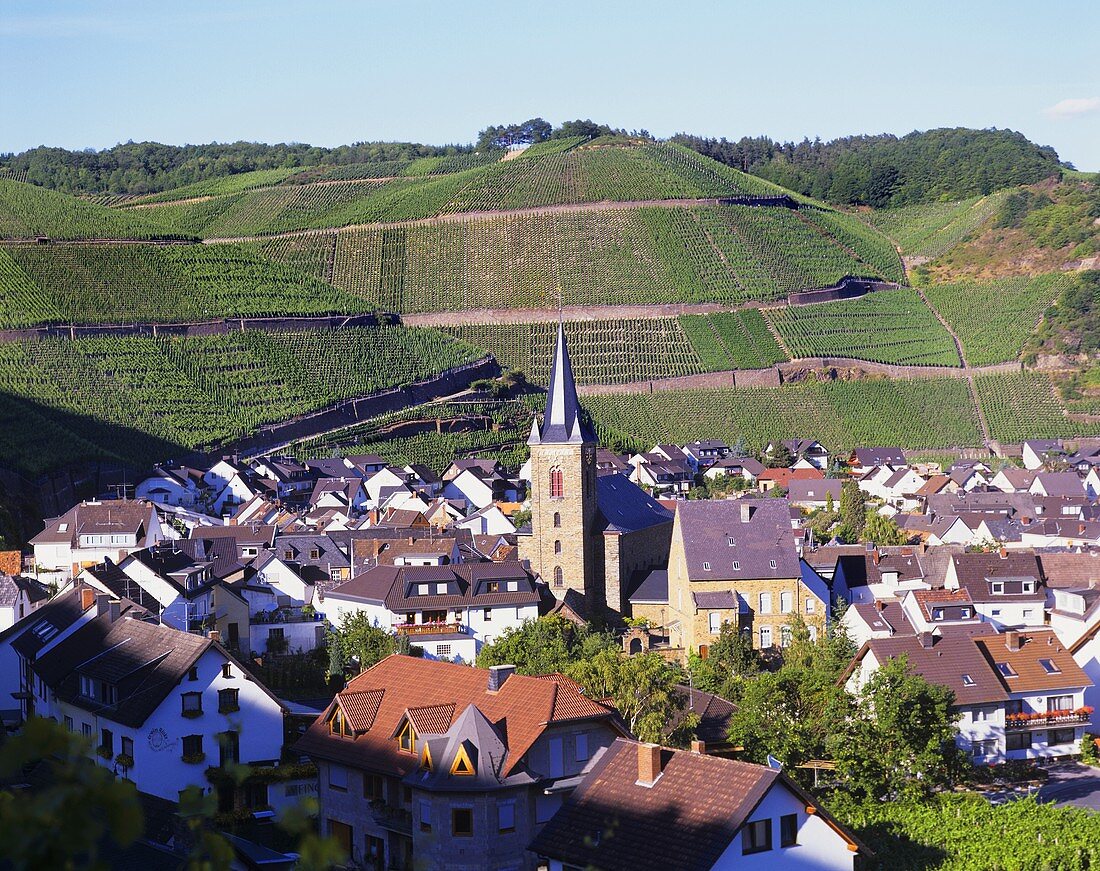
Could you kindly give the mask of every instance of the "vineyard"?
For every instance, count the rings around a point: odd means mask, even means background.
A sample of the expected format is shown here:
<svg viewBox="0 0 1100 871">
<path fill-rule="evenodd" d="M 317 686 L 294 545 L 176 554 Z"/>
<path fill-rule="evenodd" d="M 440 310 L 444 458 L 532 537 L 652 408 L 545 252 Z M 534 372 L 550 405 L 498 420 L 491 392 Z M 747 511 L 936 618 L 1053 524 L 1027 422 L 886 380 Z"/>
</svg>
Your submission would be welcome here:
<svg viewBox="0 0 1100 871">
<path fill-rule="evenodd" d="M 474 456 L 496 459 L 509 468 L 518 469 L 528 457 L 526 439 L 533 413 L 526 403 L 504 400 L 482 400 L 436 403 L 383 416 L 332 434 L 302 442 L 294 446 L 293 453 L 300 458 L 344 456 L 368 453 L 377 454 L 396 465 L 423 464 L 440 475 L 455 457 Z M 394 430 L 401 432 L 400 436 L 391 435 Z"/>
<path fill-rule="evenodd" d="M 1027 338 L 1031 335 L 1045 311 L 1072 281 L 1066 274 L 1056 273 L 1034 277 L 1018 276 L 990 282 L 972 282 L 929 286 L 923 290 L 929 301 L 958 334 L 968 363 L 973 366 L 1018 359 Z"/>
<path fill-rule="evenodd" d="M 862 445 L 895 444 L 908 448 L 941 448 L 981 444 L 976 412 L 963 379 L 917 379 L 908 381 L 804 382 L 776 388 L 745 388 L 589 396 L 584 401 L 603 443 L 634 446 L 670 441 L 681 444 L 700 438 L 721 438 L 732 444 L 741 439 L 754 451 L 776 438 L 814 437 L 838 451 Z"/>
<path fill-rule="evenodd" d="M 749 301 L 782 299 L 791 290 L 832 284 L 845 275 L 867 273 L 871 267 L 785 209 L 727 206 L 694 208 L 658 207 L 610 209 L 588 212 L 499 215 L 493 217 L 273 239 L 255 244 L 265 256 L 303 268 L 380 308 L 407 312 L 460 310 L 489 307 L 544 307 L 556 305 L 559 288 L 565 305 L 715 302 L 733 305 Z"/>
<path fill-rule="evenodd" d="M 39 236 L 62 240 L 89 238 L 147 239 L 173 235 L 139 212 L 128 212 L 112 209 L 33 185 L 0 178 L 0 239 L 32 239 Z"/>
<path fill-rule="evenodd" d="M 238 193 L 260 187 L 275 185 L 302 171 L 298 168 L 276 168 L 240 173 L 201 181 L 163 192 L 129 199 L 122 201 L 127 205 L 162 203 L 191 198 L 217 196 Z"/>
<path fill-rule="evenodd" d="M 882 363 L 911 365 L 961 366 L 953 340 L 918 294 L 908 289 L 875 292 L 853 300 L 769 310 L 768 316 L 792 354 L 797 357 L 832 356 L 852 357 Z"/>
<path fill-rule="evenodd" d="M 302 272 L 292 265 L 274 262 L 241 245 L 179 246 L 126 245 L 67 245 L 28 245 L 0 248 L 0 327 L 16 327 L 47 323 L 110 323 L 191 321 L 233 316 L 270 316 L 364 311 L 364 301 Z"/>
<path fill-rule="evenodd" d="M 934 259 L 957 245 L 989 221 L 996 213 L 1012 190 L 1004 190 L 982 197 L 947 203 L 932 203 L 887 210 L 877 210 L 861 215 L 869 224 L 895 241 L 904 254 Z"/>
<path fill-rule="evenodd" d="M 250 332 L 199 338 L 99 338 L 0 343 L 0 392 L 30 406 L 52 423 L 38 430 L 10 414 L 0 416 L 1 465 L 34 469 L 29 460 L 43 435 L 67 419 L 68 441 L 86 439 L 104 451 L 138 464 L 164 460 L 165 444 L 188 448 L 220 443 L 253 430 L 257 426 L 321 408 L 341 399 L 418 380 L 477 357 L 475 349 L 432 330 L 385 327 L 331 332 L 273 333 Z"/>
<path fill-rule="evenodd" d="M 974 379 L 976 390 L 993 439 L 1004 442 L 1019 442 L 1027 439 L 1068 437 L 1100 434 L 1100 424 L 1077 421 L 1069 418 L 1048 376 L 1037 372 L 978 376 Z"/>
<path fill-rule="evenodd" d="M 763 368 L 788 359 L 776 342 L 760 312 L 753 308 L 736 312 L 721 312 L 708 315 L 689 315 L 680 317 L 680 324 L 694 347 L 705 371 L 722 371 L 730 369 L 748 369 Z"/>
</svg>

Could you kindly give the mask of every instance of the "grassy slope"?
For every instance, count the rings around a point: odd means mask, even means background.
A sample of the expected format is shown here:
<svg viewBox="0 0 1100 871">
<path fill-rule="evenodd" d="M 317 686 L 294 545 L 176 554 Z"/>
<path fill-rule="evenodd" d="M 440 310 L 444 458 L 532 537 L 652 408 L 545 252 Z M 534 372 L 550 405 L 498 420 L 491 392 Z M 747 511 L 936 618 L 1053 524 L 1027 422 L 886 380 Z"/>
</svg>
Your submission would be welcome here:
<svg viewBox="0 0 1100 871">
<path fill-rule="evenodd" d="M 953 202 L 924 204 L 889 210 L 879 210 L 862 215 L 868 223 L 895 241 L 905 255 L 934 258 L 943 254 L 988 223 L 1011 191 L 1003 189 L 988 196 Z"/>
</svg>

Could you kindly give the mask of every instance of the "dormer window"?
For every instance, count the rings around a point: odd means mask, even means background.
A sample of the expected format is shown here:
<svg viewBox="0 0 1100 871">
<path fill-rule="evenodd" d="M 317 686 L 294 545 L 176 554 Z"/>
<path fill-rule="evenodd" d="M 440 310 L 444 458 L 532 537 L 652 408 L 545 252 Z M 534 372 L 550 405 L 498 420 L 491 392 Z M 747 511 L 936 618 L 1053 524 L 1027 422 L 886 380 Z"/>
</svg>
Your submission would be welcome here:
<svg viewBox="0 0 1100 871">
<path fill-rule="evenodd" d="M 495 581 L 490 581 L 485 583 L 485 593 L 496 593 L 500 591 L 500 586 L 499 582 Z"/>
<path fill-rule="evenodd" d="M 418 584 L 418 594 L 426 596 L 430 594 L 430 584 Z"/>
<path fill-rule="evenodd" d="M 711 564 L 708 560 L 703 563 L 703 567 L 704 571 L 711 571 Z"/>
<path fill-rule="evenodd" d="M 933 608 L 932 611 L 932 620 L 939 621 L 944 619 L 944 609 L 940 608 Z"/>
<path fill-rule="evenodd" d="M 430 772 L 433 770 L 433 763 L 429 747 L 427 743 L 425 743 L 421 758 L 420 769 Z"/>
<path fill-rule="evenodd" d="M 447 593 L 447 583 L 438 583 L 436 586 L 436 593 L 442 595 Z"/>
<path fill-rule="evenodd" d="M 960 619 L 969 619 L 971 616 L 971 612 L 969 608 L 961 608 L 960 611 Z"/>
<path fill-rule="evenodd" d="M 464 744 L 460 745 L 456 754 L 450 770 L 451 775 L 460 776 L 472 776 L 476 774 L 476 769 Z"/>
<path fill-rule="evenodd" d="M 777 567 L 777 561 L 773 559 L 768 562 L 770 563 L 769 564 L 771 569 L 776 569 Z"/>
<path fill-rule="evenodd" d="M 416 734 L 411 721 L 407 721 L 398 736 L 399 747 L 403 752 L 412 753 L 416 753 Z"/>
<path fill-rule="evenodd" d="M 991 582 L 991 592 L 994 594 L 1004 594 L 1004 586 L 1003 582 Z"/>
<path fill-rule="evenodd" d="M 330 734 L 342 737 L 354 738 L 354 732 L 348 723 L 343 713 L 338 707 L 334 713 L 330 723 Z"/>
<path fill-rule="evenodd" d="M 728 536 L 727 539 L 728 546 L 732 547 L 735 546 L 736 542 L 735 543 L 735 538 L 731 536 Z"/>
<path fill-rule="evenodd" d="M 294 555 L 293 551 L 288 549 L 284 551 L 283 555 L 284 559 L 288 561 L 293 560 Z"/>
<path fill-rule="evenodd" d="M 1035 586 L 1033 581 L 1024 581 L 1022 584 L 1022 593 L 1029 594 L 1034 592 Z"/>
<path fill-rule="evenodd" d="M 320 559 L 321 553 L 318 548 L 313 548 L 310 550 L 309 557 L 310 559 L 315 560 Z"/>
</svg>

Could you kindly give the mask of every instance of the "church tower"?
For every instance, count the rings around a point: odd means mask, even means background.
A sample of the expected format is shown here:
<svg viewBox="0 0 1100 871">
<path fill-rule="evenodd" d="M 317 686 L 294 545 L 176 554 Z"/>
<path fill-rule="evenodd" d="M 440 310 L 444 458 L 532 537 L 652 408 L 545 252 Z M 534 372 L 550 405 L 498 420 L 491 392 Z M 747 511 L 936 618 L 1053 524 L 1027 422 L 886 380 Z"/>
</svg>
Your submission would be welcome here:
<svg viewBox="0 0 1100 871">
<path fill-rule="evenodd" d="M 569 589 L 584 593 L 593 613 L 600 613 L 603 600 L 602 537 L 597 530 L 596 436 L 590 425 L 583 421 L 562 324 L 560 322 L 543 422 L 533 421 L 529 442 L 531 456 L 531 491 L 530 496 L 532 537 L 521 545 L 521 555 L 530 561 L 532 570 L 540 574 L 557 598 L 562 598 Z"/>
</svg>

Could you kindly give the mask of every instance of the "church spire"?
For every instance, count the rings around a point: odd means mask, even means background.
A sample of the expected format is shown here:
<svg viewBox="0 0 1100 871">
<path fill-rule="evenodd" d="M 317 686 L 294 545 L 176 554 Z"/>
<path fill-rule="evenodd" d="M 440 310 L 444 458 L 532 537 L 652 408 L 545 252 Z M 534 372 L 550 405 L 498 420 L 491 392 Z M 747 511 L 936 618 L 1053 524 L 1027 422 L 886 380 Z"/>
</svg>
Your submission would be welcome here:
<svg viewBox="0 0 1100 871">
<path fill-rule="evenodd" d="M 528 444 L 553 443 L 578 444 L 595 443 L 597 439 L 590 425 L 583 419 L 565 338 L 563 324 L 559 318 L 557 340 L 541 433 L 534 425 Z"/>
</svg>

